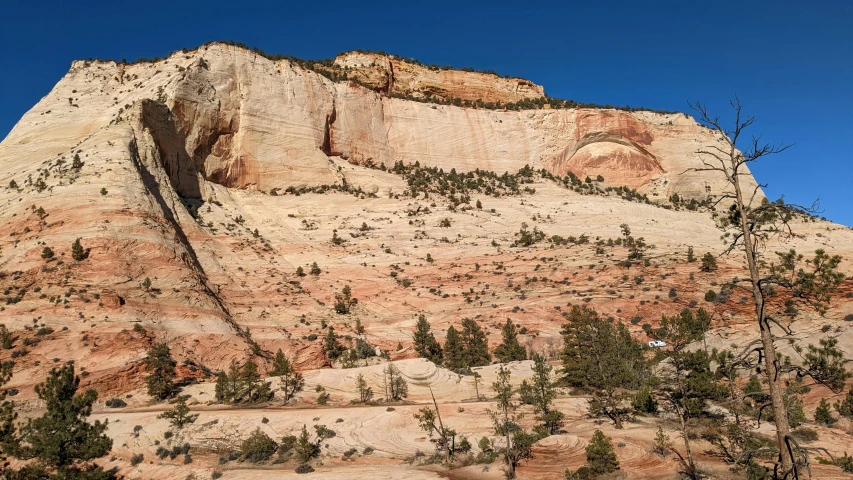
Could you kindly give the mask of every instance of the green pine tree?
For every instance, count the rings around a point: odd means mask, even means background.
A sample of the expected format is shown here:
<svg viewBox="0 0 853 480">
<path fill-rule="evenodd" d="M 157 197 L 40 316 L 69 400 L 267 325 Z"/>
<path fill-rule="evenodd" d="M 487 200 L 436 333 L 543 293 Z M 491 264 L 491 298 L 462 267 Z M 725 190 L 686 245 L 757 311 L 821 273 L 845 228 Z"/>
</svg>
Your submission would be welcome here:
<svg viewBox="0 0 853 480">
<path fill-rule="evenodd" d="M 344 346 L 340 344 L 338 337 L 335 333 L 333 326 L 329 326 L 324 342 L 323 347 L 327 357 L 330 361 L 336 360 L 346 350 Z"/>
<path fill-rule="evenodd" d="M 273 363 L 272 368 L 268 373 L 269 376 L 279 376 L 283 374 L 287 369 L 291 365 L 287 359 L 284 355 L 281 349 L 278 349 L 275 355 Z"/>
<path fill-rule="evenodd" d="M 86 418 L 91 415 L 93 403 L 97 400 L 96 390 L 89 389 L 81 395 L 76 395 L 81 379 L 75 375 L 74 362 L 69 362 L 60 368 L 53 368 L 45 382 L 36 386 L 35 391 L 46 407 L 46 412 L 40 417 L 29 419 L 21 429 L 22 444 L 17 457 L 24 459 L 32 458 L 37 460 L 36 467 L 48 472 L 53 472 L 50 478 L 73 478 L 100 479 L 115 478 L 111 472 L 104 472 L 98 465 L 84 466 L 81 462 L 87 462 L 104 456 L 110 451 L 113 441 L 105 435 L 108 423 L 99 421 L 90 424 Z M 28 478 L 47 478 L 39 475 L 25 477 Z"/>
<path fill-rule="evenodd" d="M 297 439 L 294 449 L 297 458 L 301 463 L 305 463 L 319 455 L 320 449 L 317 443 L 311 441 L 305 424 L 303 427 L 300 435 Z"/>
<path fill-rule="evenodd" d="M 242 459 L 252 463 L 256 463 L 268 460 L 276 451 L 278 447 L 275 441 L 257 427 L 255 431 L 242 443 L 241 448 Z"/>
<path fill-rule="evenodd" d="M 233 398 L 233 393 L 230 388 L 230 384 L 228 374 L 224 371 L 220 371 L 217 375 L 215 387 L 215 397 L 218 402 L 229 403 L 231 398 Z"/>
<path fill-rule="evenodd" d="M 587 464 L 595 475 L 603 475 L 615 471 L 619 469 L 619 462 L 615 453 L 613 446 L 609 437 L 605 436 L 601 430 L 595 430 L 592 439 L 585 449 L 587 460 Z"/>
<path fill-rule="evenodd" d="M 187 404 L 187 396 L 180 396 L 174 408 L 163 412 L 157 417 L 170 420 L 170 424 L 177 429 L 182 429 L 185 425 L 194 423 L 200 414 L 191 414 L 189 406 Z"/>
<path fill-rule="evenodd" d="M 474 320 L 465 318 L 462 322 L 462 330 L 460 337 L 463 346 L 465 362 L 465 368 L 488 365 L 491 361 L 491 357 L 489 353 L 488 344 L 484 331 Z"/>
<path fill-rule="evenodd" d="M 233 400 L 237 403 L 252 404 L 263 402 L 268 400 L 273 396 L 269 383 L 262 380 L 257 363 L 250 358 L 244 365 L 240 371 L 238 377 L 238 386 Z"/>
<path fill-rule="evenodd" d="M 843 400 L 835 404 L 835 408 L 842 417 L 853 419 L 853 388 L 852 386 Z"/>
<path fill-rule="evenodd" d="M 152 347 L 144 360 L 149 374 L 146 380 L 149 395 L 158 400 L 164 400 L 171 397 L 177 393 L 177 388 L 174 383 L 173 379 L 175 375 L 175 361 L 171 356 L 169 347 L 163 342 Z"/>
<path fill-rule="evenodd" d="M 81 239 L 78 237 L 72 245 L 72 258 L 76 261 L 82 261 L 88 257 L 88 250 L 84 249 L 80 241 Z"/>
<path fill-rule="evenodd" d="M 715 256 L 711 252 L 706 252 L 701 259 L 701 265 L 700 269 L 703 271 L 708 272 L 717 270 L 717 264 Z"/>
<path fill-rule="evenodd" d="M 518 334 L 515 326 L 510 319 L 507 319 L 502 331 L 502 343 L 497 346 L 494 351 L 494 355 L 503 363 L 514 361 L 527 360 L 527 354 L 525 348 L 518 342 Z"/>
<path fill-rule="evenodd" d="M 833 417 L 831 413 L 830 403 L 824 398 L 822 398 L 815 412 L 815 422 L 822 425 L 831 426 L 837 422 L 837 418 Z"/>
<path fill-rule="evenodd" d="M 708 401 L 720 401 L 729 397 L 728 389 L 717 381 L 717 377 L 711 367 L 712 356 L 704 349 L 688 350 L 691 344 L 702 339 L 710 318 L 703 310 L 699 309 L 695 315 L 689 310 L 685 309 L 676 316 L 663 316 L 659 328 L 651 331 L 653 337 L 665 340 L 671 349 L 658 355 L 669 359 L 669 368 L 662 372 L 661 393 L 667 400 L 667 405 L 679 419 L 686 453 L 686 474 L 692 478 L 699 478 L 690 443 L 692 423 L 693 419 L 708 415 Z"/>
<path fill-rule="evenodd" d="M 386 394 L 386 401 L 400 401 L 408 396 L 408 384 L 403 377 L 399 369 L 393 364 L 393 363 L 389 363 L 383 372 Z"/>
<path fill-rule="evenodd" d="M 269 374 L 279 376 L 281 381 L 281 390 L 283 393 L 285 404 L 297 393 L 304 388 L 304 379 L 301 373 L 297 372 L 295 368 L 289 360 L 282 355 L 280 360 L 278 355 L 282 351 L 279 349 L 276 358 L 274 371 Z"/>
<path fill-rule="evenodd" d="M 5 325 L 6 324 L 0 324 L 0 345 L 3 349 L 10 350 L 13 346 L 13 337 L 11 333 Z"/>
<path fill-rule="evenodd" d="M 215 398 L 219 401 L 225 403 L 232 403 L 237 395 L 239 389 L 240 367 L 236 359 L 232 359 L 227 372 L 223 371 L 218 374 L 215 389 Z"/>
<path fill-rule="evenodd" d="M 563 424 L 564 414 L 552 408 L 552 404 L 557 392 L 552 379 L 552 368 L 543 356 L 534 353 L 533 359 L 534 363 L 533 372 L 530 382 L 524 379 L 520 391 L 522 402 L 533 406 L 536 419 L 541 425 L 537 429 L 549 435 L 558 434 Z"/>
<path fill-rule="evenodd" d="M 648 376 L 648 370 L 641 345 L 633 338 L 624 324 L 601 318 L 595 310 L 577 306 L 573 306 L 566 318 L 568 322 L 562 328 L 564 347 L 562 352 L 563 368 L 565 379 L 569 385 L 589 391 L 592 395 L 590 402 L 590 413 L 595 416 L 605 416 L 611 419 L 617 429 L 621 429 L 623 421 L 629 417 L 633 409 L 626 403 L 631 396 L 626 390 L 638 388 Z"/>
<path fill-rule="evenodd" d="M 453 371 L 458 371 L 463 370 L 466 366 L 464 347 L 460 336 L 457 330 L 452 326 L 450 326 L 447 331 L 443 350 L 444 360 L 444 366 Z"/>
<path fill-rule="evenodd" d="M 511 373 L 500 364 L 497 381 L 492 384 L 496 395 L 497 408 L 495 411 L 487 410 L 493 422 L 495 430 L 495 435 L 505 437 L 505 446 L 503 450 L 507 478 L 515 478 L 515 470 L 521 461 L 532 457 L 532 445 L 536 441 L 537 436 L 524 430 L 519 424 L 522 415 L 517 412 L 520 405 L 514 401 L 514 389 L 511 383 Z"/>
<path fill-rule="evenodd" d="M 436 364 L 441 364 L 443 356 L 441 345 L 438 343 L 433 334 L 429 323 L 424 315 L 419 315 L 415 333 L 413 334 L 414 348 L 421 358 L 425 358 Z"/>
</svg>

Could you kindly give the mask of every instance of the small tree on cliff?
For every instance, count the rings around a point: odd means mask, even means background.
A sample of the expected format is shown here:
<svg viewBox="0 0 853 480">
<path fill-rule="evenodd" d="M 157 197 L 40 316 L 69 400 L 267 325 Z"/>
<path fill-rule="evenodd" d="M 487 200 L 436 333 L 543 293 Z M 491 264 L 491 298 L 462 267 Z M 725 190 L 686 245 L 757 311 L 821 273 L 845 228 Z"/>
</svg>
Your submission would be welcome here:
<svg viewBox="0 0 853 480">
<path fill-rule="evenodd" d="M 72 245 L 72 258 L 76 261 L 81 261 L 87 258 L 89 254 L 89 250 L 84 248 L 81 243 L 80 238 L 77 238 Z"/>
<path fill-rule="evenodd" d="M 610 438 L 605 435 L 601 430 L 595 430 L 592 439 L 585 449 L 587 459 L 587 463 L 575 472 L 566 471 L 566 476 L 567 480 L 591 480 L 619 469 L 619 462 L 616 455 Z"/>
<path fill-rule="evenodd" d="M 323 347 L 327 357 L 330 361 L 334 361 L 343 354 L 346 349 L 343 345 L 341 345 L 335 332 L 333 327 L 329 326 L 324 342 Z"/>
<path fill-rule="evenodd" d="M 760 192 L 760 186 L 750 183 L 749 165 L 765 157 L 786 151 L 791 145 L 775 145 L 762 143 L 759 135 L 744 141 L 743 134 L 755 121 L 754 117 L 743 115 L 740 101 L 736 99 L 731 103 L 735 118 L 731 128 L 726 128 L 718 117 L 712 116 L 705 105 L 698 102 L 692 105 L 700 122 L 715 132 L 718 143 L 698 149 L 701 166 L 689 170 L 717 173 L 727 187 L 714 198 L 714 205 L 727 206 L 727 214 L 717 220 L 729 243 L 724 253 L 743 250 L 749 274 L 748 278 L 734 282 L 734 286 L 750 293 L 755 306 L 755 320 L 759 328 L 759 338 L 749 344 L 733 363 L 759 370 L 767 377 L 769 405 L 773 408 L 778 454 L 777 475 L 781 478 L 799 478 L 801 467 L 809 460 L 792 437 L 785 399 L 785 373 L 794 372 L 801 376 L 807 375 L 835 390 L 841 383 L 838 379 L 846 376 L 843 366 L 834 361 L 838 352 L 834 347 L 813 350 L 815 362 L 805 358 L 802 366 L 784 363 L 776 351 L 777 332 L 781 331 L 785 337 L 790 337 L 790 315 L 777 311 L 767 301 L 768 296 L 786 289 L 792 303 L 801 302 L 812 307 L 821 314 L 825 314 L 831 295 L 844 278 L 835 271 L 842 258 L 818 250 L 813 259 L 802 264 L 803 257 L 795 252 L 777 253 L 777 263 L 769 262 L 762 257 L 769 239 L 793 237 L 790 221 L 810 214 L 815 210 L 786 203 L 781 199 L 775 202 L 768 201 Z"/>
<path fill-rule="evenodd" d="M 149 373 L 146 382 L 148 389 L 148 394 L 154 398 L 160 400 L 164 400 L 173 396 L 178 390 L 174 382 L 176 364 L 174 360 L 171 356 L 169 347 L 164 343 L 160 343 L 155 345 L 149 350 L 144 362 Z"/>
<path fill-rule="evenodd" d="M 352 297 L 352 292 L 350 286 L 346 284 L 343 288 L 341 292 L 335 295 L 335 300 L 334 309 L 337 314 L 348 314 L 354 306 L 358 304 L 357 299 Z"/>
</svg>

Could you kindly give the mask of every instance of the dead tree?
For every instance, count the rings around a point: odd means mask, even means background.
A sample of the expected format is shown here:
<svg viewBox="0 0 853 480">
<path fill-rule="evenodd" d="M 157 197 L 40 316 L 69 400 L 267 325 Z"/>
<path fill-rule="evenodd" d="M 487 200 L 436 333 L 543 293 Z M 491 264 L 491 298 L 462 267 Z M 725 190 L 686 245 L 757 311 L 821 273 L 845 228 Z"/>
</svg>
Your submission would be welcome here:
<svg viewBox="0 0 853 480">
<path fill-rule="evenodd" d="M 846 379 L 845 371 L 816 372 L 807 365 L 802 367 L 782 364 L 776 349 L 774 341 L 791 337 L 783 315 L 768 311 L 767 297 L 776 286 L 788 289 L 793 298 L 812 306 L 821 314 L 825 314 L 831 294 L 844 278 L 834 271 L 841 259 L 817 250 L 815 260 L 807 260 L 809 272 L 796 264 L 803 259 L 793 251 L 779 255 L 779 264 L 769 263 L 762 257 L 768 240 L 794 237 L 790 222 L 796 218 L 808 218 L 815 213 L 816 204 L 809 208 L 786 203 L 781 199 L 772 203 L 763 196 L 761 184 L 750 185 L 748 165 L 762 158 L 788 150 L 791 145 L 776 145 L 763 143 L 760 137 L 753 136 L 747 141 L 742 133 L 756 121 L 753 116 L 743 116 L 741 102 L 736 98 L 731 102 L 735 115 L 733 128 L 725 128 L 719 118 L 709 114 L 706 106 L 698 102 L 689 106 L 698 113 L 698 120 L 716 133 L 719 143 L 697 150 L 702 166 L 687 170 L 716 172 L 726 180 L 726 189 L 713 197 L 712 207 L 724 207 L 725 215 L 716 218 L 729 243 L 723 255 L 740 249 L 744 252 L 750 278 L 731 282 L 733 286 L 748 290 L 753 298 L 760 337 L 749 345 L 735 360 L 741 365 L 763 370 L 769 385 L 769 406 L 773 407 L 777 438 L 778 454 L 775 476 L 783 479 L 800 478 L 801 465 L 808 463 L 808 456 L 792 438 L 784 399 L 785 385 L 781 375 L 794 370 L 799 376 L 810 375 L 817 381 L 832 386 L 838 384 L 838 375 Z M 780 330 L 787 336 L 776 336 Z M 745 148 L 739 149 L 739 141 Z"/>
</svg>

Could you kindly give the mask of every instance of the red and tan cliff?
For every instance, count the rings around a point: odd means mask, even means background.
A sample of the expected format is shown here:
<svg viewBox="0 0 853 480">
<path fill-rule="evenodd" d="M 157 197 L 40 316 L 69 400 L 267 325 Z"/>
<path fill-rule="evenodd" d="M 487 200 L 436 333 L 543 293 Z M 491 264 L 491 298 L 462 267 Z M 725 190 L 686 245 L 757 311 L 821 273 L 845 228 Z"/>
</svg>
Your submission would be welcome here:
<svg viewBox="0 0 853 480">
<path fill-rule="evenodd" d="M 217 369 L 251 350 L 250 340 L 236 333 L 251 329 L 251 339 L 270 352 L 280 348 L 295 356 L 299 366 L 323 366 L 320 346 L 311 339 L 325 322 L 350 333 L 353 318 L 333 313 L 334 296 L 347 284 L 359 299 L 358 314 L 371 342 L 395 353 L 398 342 L 409 342 L 414 315 L 425 311 L 439 328 L 466 316 L 493 323 L 489 318 L 513 315 L 537 333 L 536 342 L 558 337 L 560 307 L 601 286 L 592 305 L 618 318 L 661 314 L 650 302 L 671 286 L 681 289 L 689 271 L 671 266 L 692 245 L 698 254 L 723 248 L 709 212 L 674 211 L 611 197 L 581 195 L 546 181 L 535 183 L 535 193 L 499 198 L 482 194 L 483 209 L 451 209 L 441 198 L 413 199 L 400 176 L 361 166 L 368 160 L 390 166 L 399 161 L 462 171 L 516 172 L 526 164 L 558 174 L 601 175 L 609 186 L 629 185 L 661 201 L 672 194 L 701 199 L 723 187 L 713 174 L 687 171 L 698 164 L 694 151 L 717 140 L 687 115 L 598 109 L 485 110 L 391 98 L 369 83 L 386 66 L 394 69 L 394 88 L 411 95 L 441 88 L 447 96 L 506 100 L 541 95 L 541 87 L 482 73 L 438 71 L 395 59 L 351 53 L 336 60 L 350 74 L 363 72 L 363 80 L 337 82 L 285 59 L 273 61 L 239 47 L 213 44 L 154 63 L 75 62 L 64 78 L 22 119 L 0 145 L 0 284 L 6 300 L 0 316 L 14 334 L 24 336 L 34 321 L 55 327 L 56 339 L 41 341 L 19 365 L 14 381 L 21 385 L 44 374 L 54 358 L 75 359 L 93 372 L 92 380 L 122 385 L 121 374 L 142 356 L 147 341 L 168 340 L 179 357 Z M 602 258 L 584 247 L 541 245 L 542 254 L 527 257 L 510 246 L 523 221 L 552 235 L 618 238 L 623 223 L 656 247 L 648 276 L 680 271 L 656 292 L 624 282 L 615 251 Z M 801 250 L 850 251 L 853 240 L 849 229 L 821 221 L 802 225 Z M 555 282 L 594 262 L 606 273 L 566 288 L 540 281 L 522 296 L 516 290 L 544 259 L 549 257 Z M 370 198 L 348 194 L 271 195 L 292 186 L 342 183 L 343 179 L 377 196 Z M 78 237 L 91 254 L 84 261 L 71 260 L 71 245 Z M 126 331 L 139 321 L 151 334 L 128 343 Z M 322 274 L 297 277 L 297 266 L 307 270 L 316 261 Z M 712 278 L 689 288 L 699 297 Z M 347 241 L 342 245 L 330 242 L 335 233 Z M 46 246 L 56 258 L 43 258 Z"/>
<path fill-rule="evenodd" d="M 485 73 L 437 70 L 387 56 L 355 53 L 338 56 L 335 65 L 373 89 L 348 81 L 337 82 L 285 60 L 273 61 L 235 46 L 212 44 L 188 53 L 177 53 L 162 62 L 125 65 L 109 62 L 75 62 L 68 74 L 11 132 L 0 155 L 15 156 L 14 151 L 31 152 L 33 138 L 40 138 L 40 148 L 52 151 L 46 143 L 60 149 L 86 134 L 130 121 L 127 110 L 138 107 L 144 98 L 162 102 L 174 118 L 174 140 L 159 146 L 174 160 L 173 173 L 200 177 L 225 186 L 269 190 L 292 185 L 334 183 L 337 174 L 329 167 L 329 157 L 341 157 L 357 164 L 368 159 L 391 166 L 396 160 L 464 171 L 479 169 L 514 172 L 526 164 L 561 174 L 571 171 L 581 177 L 602 175 L 610 186 L 628 185 L 661 200 L 676 192 L 684 197 L 703 198 L 722 187 L 713 174 L 687 171 L 698 164 L 695 148 L 715 141 L 713 134 L 686 115 L 597 109 L 548 109 L 505 111 L 438 105 L 385 96 L 385 90 L 412 96 L 430 95 L 504 102 L 543 96 L 543 88 L 523 79 L 508 79 Z"/>
</svg>

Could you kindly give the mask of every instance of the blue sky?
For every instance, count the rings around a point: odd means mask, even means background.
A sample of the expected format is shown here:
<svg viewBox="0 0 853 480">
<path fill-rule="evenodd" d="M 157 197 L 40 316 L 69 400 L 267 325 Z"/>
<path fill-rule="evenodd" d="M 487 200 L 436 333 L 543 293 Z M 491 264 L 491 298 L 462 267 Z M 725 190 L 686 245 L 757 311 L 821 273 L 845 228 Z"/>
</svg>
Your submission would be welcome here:
<svg viewBox="0 0 853 480">
<path fill-rule="evenodd" d="M 231 39 L 272 52 L 319 59 L 357 48 L 381 50 L 441 65 L 468 66 L 528 78 L 544 86 L 548 95 L 582 101 L 685 111 L 688 101 L 699 100 L 728 119 L 728 101 L 736 93 L 758 121 L 752 131 L 770 142 L 795 143 L 793 148 L 752 168 L 759 182 L 768 184 L 767 196 L 809 205 L 819 197 L 824 217 L 853 227 L 853 40 L 853 2 L 740 1 L 736 2 L 646 1 L 525 2 L 497 0 L 486 2 L 340 2 L 332 0 L 321 2 L 182 2 L 151 0 L 144 2 L 86 1 L 68 2 L 1 0 L 3 17 L 0 21 L 0 57 L 4 66 L 0 81 L 0 137 L 64 75 L 73 59 L 95 57 L 116 59 L 161 56 L 181 47 L 191 48 L 210 40 Z"/>
</svg>

